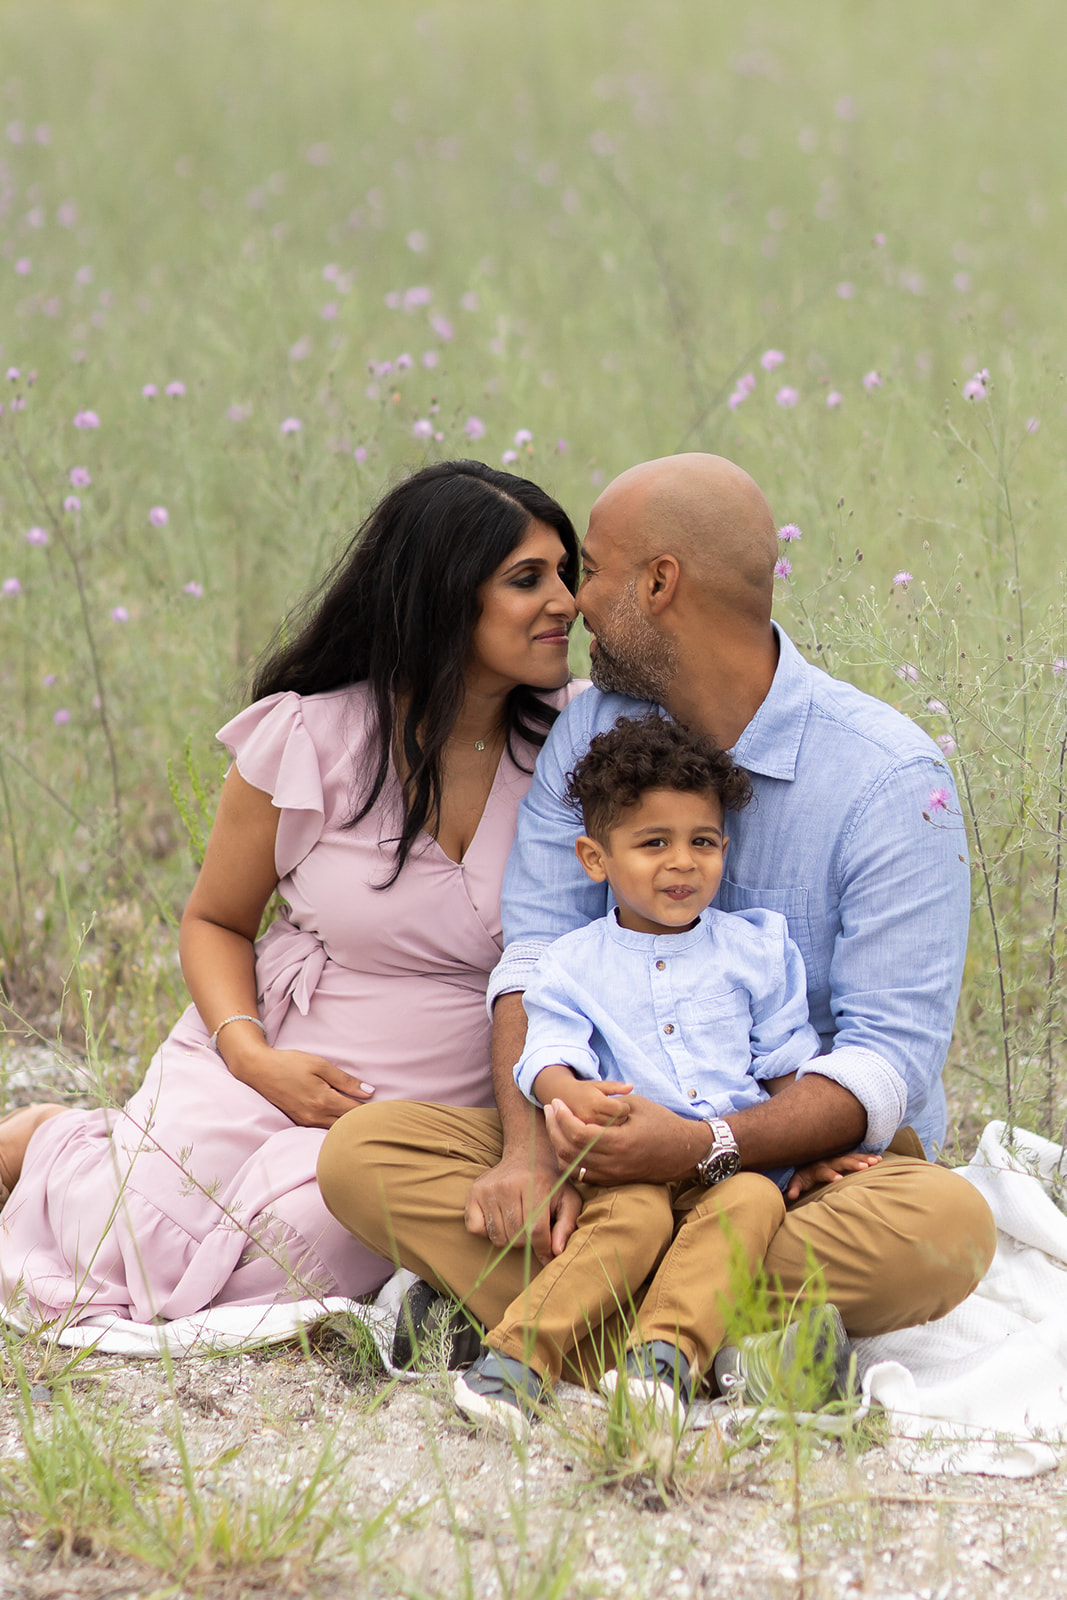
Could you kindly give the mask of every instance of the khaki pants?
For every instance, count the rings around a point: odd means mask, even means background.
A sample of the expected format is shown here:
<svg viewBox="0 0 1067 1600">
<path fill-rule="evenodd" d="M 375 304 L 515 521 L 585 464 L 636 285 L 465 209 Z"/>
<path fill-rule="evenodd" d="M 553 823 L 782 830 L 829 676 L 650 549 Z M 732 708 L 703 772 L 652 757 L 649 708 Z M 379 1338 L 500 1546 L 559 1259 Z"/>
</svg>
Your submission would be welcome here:
<svg viewBox="0 0 1067 1600">
<path fill-rule="evenodd" d="M 753 1270 L 761 1264 L 783 1316 L 812 1289 L 813 1268 L 822 1294 L 839 1308 L 848 1332 L 860 1338 L 944 1316 L 974 1289 L 992 1260 L 996 1237 L 992 1214 L 976 1189 L 958 1176 L 912 1156 L 887 1153 L 881 1165 L 816 1188 L 788 1206 L 770 1179 L 744 1172 L 714 1188 L 636 1184 L 605 1190 L 583 1185 L 584 1213 L 563 1255 L 543 1270 L 523 1242 L 502 1251 L 466 1231 L 463 1215 L 470 1184 L 501 1158 L 501 1130 L 495 1111 L 395 1101 L 356 1109 L 332 1126 L 321 1151 L 318 1174 L 326 1205 L 359 1242 L 455 1295 L 491 1331 L 487 1342 L 534 1365 L 548 1377 L 592 1382 L 627 1339 L 677 1342 L 696 1366 L 705 1367 L 723 1340 L 732 1286 L 731 1267 L 739 1252 Z"/>
</svg>

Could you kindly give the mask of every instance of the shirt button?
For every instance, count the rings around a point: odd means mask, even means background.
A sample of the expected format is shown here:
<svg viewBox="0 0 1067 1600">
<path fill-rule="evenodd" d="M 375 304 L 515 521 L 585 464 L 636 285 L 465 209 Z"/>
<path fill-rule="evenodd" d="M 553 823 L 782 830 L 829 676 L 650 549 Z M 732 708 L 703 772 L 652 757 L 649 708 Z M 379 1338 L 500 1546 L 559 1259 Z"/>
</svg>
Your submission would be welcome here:
<svg viewBox="0 0 1067 1600">
<path fill-rule="evenodd" d="M 670 1035 L 675 1031 L 674 1024 L 668 1023 L 664 1025 L 663 1030 L 665 1034 Z"/>
<path fill-rule="evenodd" d="M 665 970 L 666 964 L 664 960 L 660 959 L 656 961 L 655 966 L 657 971 L 661 971 Z"/>
<path fill-rule="evenodd" d="M 697 1092 L 695 1088 L 690 1088 L 687 1092 L 688 1098 L 693 1101 L 697 1096 Z"/>
</svg>

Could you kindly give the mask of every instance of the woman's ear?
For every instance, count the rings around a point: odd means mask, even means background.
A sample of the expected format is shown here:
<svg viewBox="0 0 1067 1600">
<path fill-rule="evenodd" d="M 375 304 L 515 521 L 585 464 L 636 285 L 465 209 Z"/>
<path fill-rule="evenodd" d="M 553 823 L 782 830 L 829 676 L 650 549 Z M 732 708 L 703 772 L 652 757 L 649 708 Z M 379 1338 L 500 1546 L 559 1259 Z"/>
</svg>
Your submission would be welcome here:
<svg viewBox="0 0 1067 1600">
<path fill-rule="evenodd" d="M 607 875 L 603 857 L 604 853 L 602 846 L 591 837 L 584 835 L 578 838 L 575 845 L 576 855 L 583 869 L 592 881 L 599 883 L 606 881 Z"/>
</svg>

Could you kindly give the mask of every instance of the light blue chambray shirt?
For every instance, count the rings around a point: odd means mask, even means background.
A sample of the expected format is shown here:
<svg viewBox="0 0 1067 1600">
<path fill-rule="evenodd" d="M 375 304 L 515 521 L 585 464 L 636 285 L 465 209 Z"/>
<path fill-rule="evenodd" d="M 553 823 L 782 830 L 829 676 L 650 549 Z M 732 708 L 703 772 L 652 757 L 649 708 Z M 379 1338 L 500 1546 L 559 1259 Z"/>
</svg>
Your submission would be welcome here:
<svg viewBox="0 0 1067 1600">
<path fill-rule="evenodd" d="M 778 627 L 780 657 L 770 692 L 734 746 L 733 755 L 752 777 L 754 799 L 747 809 L 729 815 L 726 869 L 715 905 L 726 911 L 766 908 L 784 914 L 807 970 L 809 1013 L 823 1052 L 799 1072 L 816 1071 L 848 1088 L 867 1109 L 866 1149 L 882 1150 L 901 1125 L 914 1126 L 929 1153 L 944 1137 L 947 1110 L 940 1076 L 950 1040 L 965 955 L 970 897 L 966 841 L 951 775 L 936 746 L 915 724 L 894 709 L 807 663 Z M 625 697 L 589 689 L 575 698 L 553 727 L 522 805 L 503 890 L 504 954 L 489 982 L 489 1005 L 502 993 L 525 990 L 533 965 L 551 940 L 606 914 L 607 890 L 588 879 L 573 853 L 581 822 L 565 800 L 566 777 L 595 734 L 650 707 Z"/>
<path fill-rule="evenodd" d="M 760 1102 L 768 1096 L 758 1080 L 788 1075 L 820 1052 L 820 1039 L 807 1020 L 806 980 L 802 960 L 783 917 L 766 909 L 728 914 L 709 907 L 691 929 L 657 936 L 620 927 L 615 911 L 559 938 L 539 958 L 522 999 L 529 1021 L 524 1051 L 513 1072 L 520 1090 L 536 1104 L 533 1083 L 543 1068 L 562 1062 L 581 1078 L 631 1082 L 636 1093 L 691 1119 L 720 1116 Z"/>
</svg>

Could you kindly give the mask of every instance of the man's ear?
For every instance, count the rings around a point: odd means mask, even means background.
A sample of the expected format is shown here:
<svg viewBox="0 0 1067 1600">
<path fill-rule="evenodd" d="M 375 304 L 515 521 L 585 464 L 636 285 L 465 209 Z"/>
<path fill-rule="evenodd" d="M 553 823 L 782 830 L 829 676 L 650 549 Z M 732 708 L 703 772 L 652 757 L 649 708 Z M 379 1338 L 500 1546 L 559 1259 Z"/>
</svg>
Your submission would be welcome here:
<svg viewBox="0 0 1067 1600">
<path fill-rule="evenodd" d="M 599 883 L 606 881 L 607 875 L 603 859 L 604 853 L 601 845 L 591 837 L 583 835 L 576 840 L 575 848 L 577 857 L 583 869 L 592 881 Z"/>
<path fill-rule="evenodd" d="M 651 561 L 645 568 L 646 587 L 645 591 L 647 607 L 650 614 L 657 615 L 666 610 L 675 598 L 680 578 L 680 564 L 677 558 L 670 554 L 663 554 Z"/>
<path fill-rule="evenodd" d="M 721 852 L 724 857 L 729 843 L 729 836 L 724 835 L 722 841 Z"/>
</svg>

